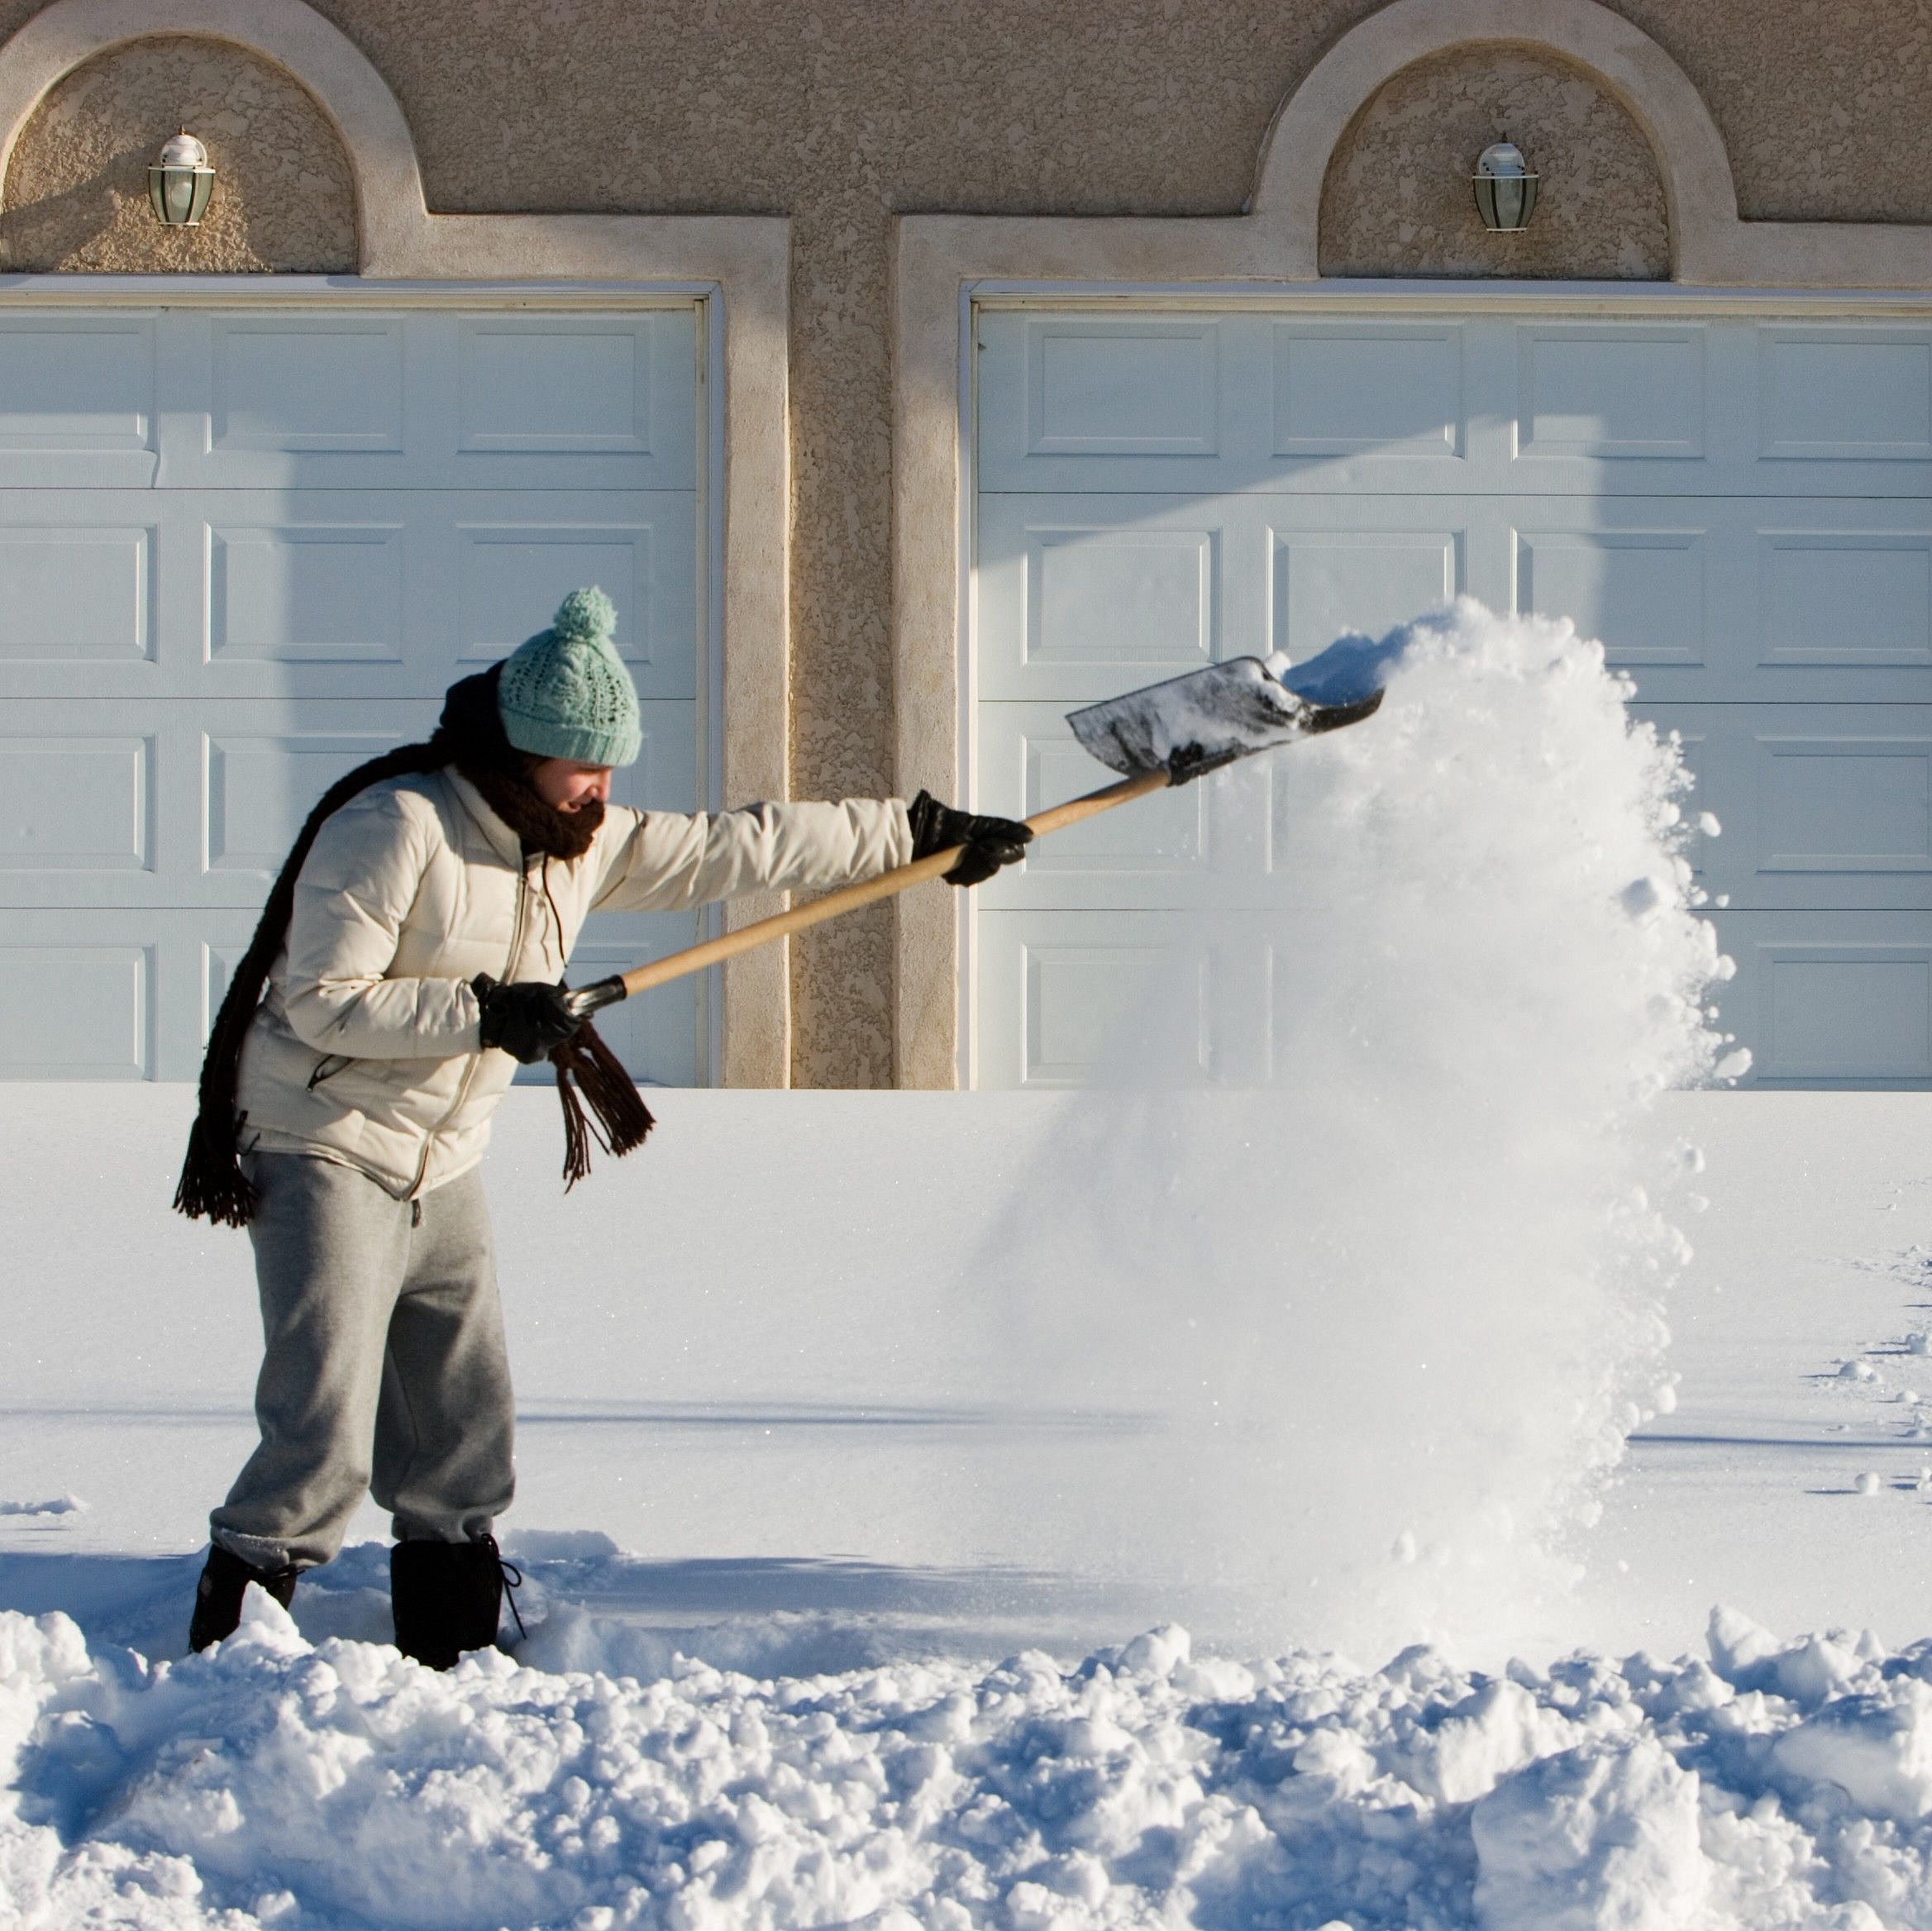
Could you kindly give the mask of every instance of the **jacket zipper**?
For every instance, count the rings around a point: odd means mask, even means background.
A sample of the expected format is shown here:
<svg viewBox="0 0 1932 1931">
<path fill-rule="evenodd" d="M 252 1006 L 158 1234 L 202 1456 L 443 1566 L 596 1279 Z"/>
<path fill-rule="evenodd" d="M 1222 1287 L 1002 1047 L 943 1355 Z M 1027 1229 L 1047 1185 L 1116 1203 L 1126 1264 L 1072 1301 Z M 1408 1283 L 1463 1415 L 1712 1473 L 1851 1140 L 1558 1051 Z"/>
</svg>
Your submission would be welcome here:
<svg viewBox="0 0 1932 1931">
<path fill-rule="evenodd" d="M 417 1167 L 407 1198 L 414 1201 L 422 1185 L 436 1138 L 463 1105 L 481 1057 L 479 1052 L 470 1055 L 457 1092 L 446 1112 L 426 1134 Z M 511 939 L 503 975 L 505 982 L 512 980 L 525 927 L 527 908 L 531 895 L 527 859 L 518 874 L 518 898 Z"/>
</svg>

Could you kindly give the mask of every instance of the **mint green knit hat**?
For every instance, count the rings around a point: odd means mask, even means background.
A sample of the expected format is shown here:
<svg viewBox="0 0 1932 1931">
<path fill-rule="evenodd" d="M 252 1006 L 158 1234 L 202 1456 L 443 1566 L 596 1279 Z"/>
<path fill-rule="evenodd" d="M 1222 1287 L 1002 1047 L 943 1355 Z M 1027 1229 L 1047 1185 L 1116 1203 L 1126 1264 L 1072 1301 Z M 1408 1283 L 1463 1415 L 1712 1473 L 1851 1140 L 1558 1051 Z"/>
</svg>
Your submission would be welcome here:
<svg viewBox="0 0 1932 1931">
<path fill-rule="evenodd" d="M 600 588 L 573 589 L 561 603 L 551 627 L 528 638 L 503 663 L 499 683 L 498 707 L 506 734 L 513 746 L 537 756 L 563 758 L 591 765 L 627 765 L 637 760 L 642 743 L 639 705 L 632 681 L 613 642 L 616 608 Z"/>
</svg>

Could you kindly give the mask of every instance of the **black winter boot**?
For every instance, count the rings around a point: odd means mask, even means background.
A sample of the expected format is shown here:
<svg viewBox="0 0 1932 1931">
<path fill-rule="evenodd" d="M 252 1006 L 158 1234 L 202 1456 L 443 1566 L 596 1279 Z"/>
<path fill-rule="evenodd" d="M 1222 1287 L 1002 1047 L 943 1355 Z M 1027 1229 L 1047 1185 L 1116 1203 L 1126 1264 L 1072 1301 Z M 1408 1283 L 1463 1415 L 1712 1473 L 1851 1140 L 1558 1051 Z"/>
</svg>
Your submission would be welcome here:
<svg viewBox="0 0 1932 1931">
<path fill-rule="evenodd" d="M 299 1572 L 293 1566 L 267 1570 L 251 1566 L 220 1544 L 212 1544 L 198 1585 L 188 1639 L 191 1651 L 200 1652 L 233 1633 L 238 1626 L 246 1585 L 253 1581 L 286 1609 L 290 1605 Z"/>
<path fill-rule="evenodd" d="M 463 1542 L 413 1539 L 395 1544 L 391 1550 L 392 1604 L 396 1645 L 403 1653 L 439 1671 L 453 1667 L 463 1652 L 494 1645 L 507 1569 L 494 1537 L 486 1535 Z M 521 1582 L 521 1575 L 511 1570 L 513 1582 Z"/>
</svg>

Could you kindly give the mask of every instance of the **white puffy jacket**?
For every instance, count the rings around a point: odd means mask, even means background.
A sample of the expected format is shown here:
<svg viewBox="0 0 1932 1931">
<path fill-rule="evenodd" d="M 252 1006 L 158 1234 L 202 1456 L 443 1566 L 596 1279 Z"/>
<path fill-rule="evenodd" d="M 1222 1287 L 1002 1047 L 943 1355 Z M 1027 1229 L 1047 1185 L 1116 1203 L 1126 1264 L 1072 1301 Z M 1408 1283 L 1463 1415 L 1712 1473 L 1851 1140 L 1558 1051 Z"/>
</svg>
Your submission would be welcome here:
<svg viewBox="0 0 1932 1931">
<path fill-rule="evenodd" d="M 482 1157 L 492 1113 L 518 1068 L 509 1054 L 480 1048 L 475 976 L 556 982 L 589 911 L 681 910 L 754 889 L 829 886 L 868 878 L 910 860 L 913 837 L 900 800 L 761 804 L 713 815 L 640 813 L 611 805 L 589 851 L 575 861 L 523 856 L 518 838 L 465 778 L 447 769 L 373 784 L 326 820 L 298 876 L 289 933 L 244 1047 L 238 1099 L 243 1149 L 308 1152 L 358 1167 L 398 1198 L 413 1198 L 456 1176 Z"/>
</svg>

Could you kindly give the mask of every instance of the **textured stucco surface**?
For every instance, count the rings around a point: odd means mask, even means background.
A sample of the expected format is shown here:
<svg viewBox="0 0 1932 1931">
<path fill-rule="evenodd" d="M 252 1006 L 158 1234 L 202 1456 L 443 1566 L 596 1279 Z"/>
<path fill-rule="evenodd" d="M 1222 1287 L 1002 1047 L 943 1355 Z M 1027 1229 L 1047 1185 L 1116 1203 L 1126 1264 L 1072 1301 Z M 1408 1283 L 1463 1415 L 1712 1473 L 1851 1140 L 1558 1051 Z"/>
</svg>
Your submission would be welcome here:
<svg viewBox="0 0 1932 1931">
<path fill-rule="evenodd" d="M 891 216 L 915 211 L 1227 215 L 1243 206 L 1270 117 L 1300 77 L 1376 0 L 315 0 L 394 87 L 414 132 L 431 207 L 441 211 L 775 212 L 792 217 L 793 789 L 799 796 L 880 791 L 891 786 L 889 251 Z M 1617 8 L 1656 37 L 1702 92 L 1726 140 L 1747 217 L 1932 221 L 1932 170 L 1923 164 L 1932 113 L 1932 15 L 1924 1 L 1737 0 L 1617 0 Z M 794 1076 L 803 1084 L 882 1084 L 890 1077 L 890 925 L 882 913 L 827 927 L 794 945 Z M 0 31 L 31 16 L 39 0 L 0 0 Z"/>
<path fill-rule="evenodd" d="M 1323 275 L 1519 276 L 1553 279 L 1662 279 L 1669 275 L 1669 241 L 1663 187 L 1648 142 L 1625 111 L 1584 72 L 1522 50 L 1488 45 L 1467 48 L 1409 67 L 1378 92 L 1338 144 L 1324 185 L 1319 262 Z M 1481 150 L 1504 135 L 1516 142 L 1540 179 L 1538 203 L 1529 228 L 1514 235 L 1491 235 L 1479 219 L 1469 179 Z"/>
<path fill-rule="evenodd" d="M 160 36 L 117 47 L 74 71 L 46 97 L 22 132 L 8 164 L 0 224 L 0 260 L 9 270 L 136 273 L 353 272 L 357 254 L 349 164 L 332 125 L 310 96 L 282 72 L 240 49 L 198 39 Z M 165 141 L 183 126 L 204 141 L 217 176 L 208 215 L 194 229 L 164 227 L 150 207 L 145 170 Z"/>
</svg>

